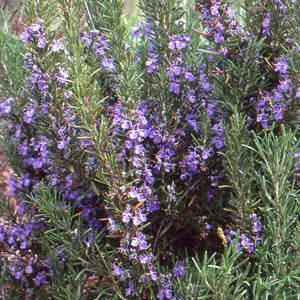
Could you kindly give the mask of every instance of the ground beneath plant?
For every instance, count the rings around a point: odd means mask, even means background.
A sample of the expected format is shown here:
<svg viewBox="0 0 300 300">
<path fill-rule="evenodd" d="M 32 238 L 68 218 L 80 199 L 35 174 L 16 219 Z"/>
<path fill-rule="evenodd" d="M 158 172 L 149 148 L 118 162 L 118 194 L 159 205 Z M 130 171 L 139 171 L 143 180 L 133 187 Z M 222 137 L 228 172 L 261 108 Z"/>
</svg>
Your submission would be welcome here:
<svg viewBox="0 0 300 300">
<path fill-rule="evenodd" d="M 2 149 L 0 149 L 0 192 L 3 196 L 4 195 L 8 196 L 9 190 L 9 188 L 7 184 L 9 178 L 12 173 L 12 169 L 10 167 L 8 163 L 8 160 L 4 153 Z"/>
</svg>

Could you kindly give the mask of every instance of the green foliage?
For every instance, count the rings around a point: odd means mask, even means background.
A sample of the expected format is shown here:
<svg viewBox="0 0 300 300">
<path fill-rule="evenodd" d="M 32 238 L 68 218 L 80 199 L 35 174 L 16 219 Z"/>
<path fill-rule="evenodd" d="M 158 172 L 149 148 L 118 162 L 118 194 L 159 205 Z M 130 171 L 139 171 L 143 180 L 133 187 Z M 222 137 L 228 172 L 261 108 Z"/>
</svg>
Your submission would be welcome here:
<svg viewBox="0 0 300 300">
<path fill-rule="evenodd" d="M 260 263 L 258 264 L 259 270 L 263 276 L 266 276 L 267 281 L 263 284 L 258 279 L 257 298 L 263 285 L 265 294 L 269 293 L 274 299 L 279 298 L 286 299 L 291 298 L 294 292 L 299 286 L 300 279 L 299 274 L 299 265 L 300 261 L 299 248 L 299 210 L 300 206 L 299 197 L 299 191 L 295 184 L 294 176 L 298 161 L 295 155 L 299 148 L 299 142 L 297 138 L 297 131 L 286 130 L 282 127 L 282 131 L 280 136 L 275 136 L 273 132 L 267 133 L 262 138 L 255 135 L 254 140 L 256 148 L 254 151 L 259 155 L 260 159 L 259 163 L 263 170 L 262 174 L 255 170 L 255 178 L 260 187 L 260 196 L 263 204 L 261 207 L 264 217 L 264 234 L 261 247 L 257 249 L 256 255 Z"/>
<path fill-rule="evenodd" d="M 23 51 L 23 47 L 22 43 L 17 36 L 14 35 L 10 30 L 9 24 L 7 24 L 7 15 L 3 10 L 0 13 L 2 15 L 3 21 L 1 22 L 0 37 L 0 94 L 4 97 L 19 97 L 21 89 L 24 84 L 24 72 L 23 68 L 24 60 L 22 56 Z"/>
<path fill-rule="evenodd" d="M 62 196 L 56 190 L 41 184 L 36 192 L 28 197 L 28 202 L 34 204 L 38 212 L 35 216 L 38 220 L 43 219 L 47 220 L 47 230 L 44 232 L 37 231 L 35 234 L 37 238 L 38 247 L 44 250 L 44 255 L 49 256 L 49 265 L 54 274 L 55 280 L 48 289 L 47 294 L 54 299 L 100 299 L 97 297 L 108 297 L 112 295 L 106 292 L 106 284 L 108 284 L 104 279 L 111 270 L 107 267 L 109 260 L 111 249 L 106 248 L 103 238 L 103 232 L 99 232 L 92 236 L 89 236 L 89 231 L 84 230 L 82 223 L 82 216 L 74 213 L 72 206 L 70 204 L 66 204 Z M 83 240 L 91 244 L 88 248 L 84 245 Z"/>
<path fill-rule="evenodd" d="M 224 252 L 221 256 L 214 254 L 208 258 L 207 252 L 205 252 L 203 258 L 196 257 L 192 259 L 194 265 L 187 261 L 187 274 L 185 280 L 183 279 L 178 280 L 179 289 L 184 299 L 231 299 L 247 299 L 248 289 L 251 285 L 252 278 L 250 274 L 251 266 L 248 258 L 244 258 L 242 251 L 238 250 L 236 246 L 232 245 L 225 247 Z"/>
<path fill-rule="evenodd" d="M 0 291 L 2 299 L 84 299 L 131 299 L 135 300 L 162 299 L 299 299 L 300 269 L 299 131 L 299 31 L 299 7 L 284 2 L 286 15 L 273 3 L 266 1 L 233 1 L 239 23 L 228 15 L 227 1 L 220 1 L 221 13 L 217 29 L 208 27 L 214 22 L 214 6 L 207 24 L 201 12 L 210 1 L 197 1 L 197 6 L 177 0 L 139 0 L 138 7 L 143 21 L 152 28 L 141 27 L 139 39 L 130 37 L 131 20 L 126 22 L 122 0 L 61 0 L 57 1 L 25 0 L 28 21 L 43 30 L 45 45 L 41 46 L 37 37 L 32 35 L 23 48 L 18 38 L 11 33 L 6 25 L 0 30 L 0 91 L 9 111 L 4 122 L 1 143 L 15 172 L 10 183 L 19 198 L 20 210 L 15 212 L 8 197 L 0 197 L 2 259 L 0 263 Z M 23 66 L 25 49 L 28 61 L 39 70 L 32 79 L 29 65 L 26 75 Z M 178 275 L 175 261 L 183 257 L 185 252 L 186 273 Z M 62 38 L 65 49 L 54 52 L 53 44 Z M 46 89 L 40 88 L 34 80 L 45 75 Z M 216 35 L 221 26 L 227 27 L 221 43 Z M 288 70 L 280 70 L 279 58 L 288 64 Z M 28 236 L 30 250 L 17 234 Z M 29 108 L 34 108 L 32 120 L 26 119 Z M 59 78 L 61 69 L 68 73 L 68 79 Z M 41 272 L 45 277 L 45 283 L 36 281 Z M 105 44 L 102 54 L 93 46 Z M 269 13 L 273 22 L 271 27 L 266 26 Z M 149 209 L 150 205 L 158 204 L 160 209 Z M 21 262 L 23 270 L 19 271 L 17 262 Z M 15 102 L 7 103 L 7 98 L 14 98 Z M 179 90 L 171 90 L 174 82 Z M 35 225 L 27 232 L 27 224 Z M 106 66 L 103 57 L 112 65 Z M 4 25 L 8 17 L 3 13 Z"/>
<path fill-rule="evenodd" d="M 242 229 L 247 232 L 251 228 L 250 219 L 250 215 L 254 212 L 260 199 L 255 199 L 255 182 L 252 177 L 252 171 L 254 163 L 251 151 L 244 146 L 252 144 L 245 126 L 245 116 L 244 118 L 239 114 L 237 113 L 232 116 L 230 123 L 224 125 L 225 135 L 224 143 L 226 147 L 226 152 L 221 154 L 225 157 L 224 162 L 229 182 L 222 188 L 229 188 L 232 192 L 229 202 L 231 207 L 229 210 L 231 212 L 233 221 L 238 223 L 238 228 Z"/>
</svg>

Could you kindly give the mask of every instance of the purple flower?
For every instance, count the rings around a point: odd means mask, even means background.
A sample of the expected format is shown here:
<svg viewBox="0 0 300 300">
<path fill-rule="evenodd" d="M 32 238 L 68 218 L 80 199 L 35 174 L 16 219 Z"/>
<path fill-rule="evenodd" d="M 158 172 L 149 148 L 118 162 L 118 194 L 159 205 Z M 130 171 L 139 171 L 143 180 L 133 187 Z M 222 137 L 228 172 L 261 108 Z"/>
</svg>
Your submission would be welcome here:
<svg viewBox="0 0 300 300">
<path fill-rule="evenodd" d="M 116 266 L 116 264 L 113 264 L 112 267 L 113 271 L 113 275 L 121 277 L 124 275 L 124 272 L 120 266 Z"/>
<path fill-rule="evenodd" d="M 190 81 L 191 82 L 193 82 L 195 78 L 193 74 L 190 72 L 183 70 L 184 77 Z"/>
<path fill-rule="evenodd" d="M 219 14 L 218 9 L 220 5 L 220 3 L 216 3 L 216 4 L 211 6 L 210 11 L 212 16 L 218 16 Z"/>
<path fill-rule="evenodd" d="M 130 296 L 132 292 L 134 289 L 134 284 L 131 282 L 129 282 L 129 287 L 125 289 L 125 292 L 126 296 Z"/>
<path fill-rule="evenodd" d="M 116 70 L 116 67 L 115 67 L 113 59 L 104 57 L 102 60 L 102 64 L 103 68 L 104 68 L 108 69 L 112 71 Z"/>
<path fill-rule="evenodd" d="M 20 39 L 22 41 L 25 43 L 28 43 L 29 40 L 31 35 L 31 30 L 29 28 L 25 28 L 25 31 L 21 34 Z"/>
<path fill-rule="evenodd" d="M 252 242 L 251 242 L 250 238 L 248 238 L 245 234 L 241 234 L 240 238 L 240 242 L 242 246 L 244 246 L 246 250 L 250 253 L 254 251 L 254 247 Z"/>
<path fill-rule="evenodd" d="M 10 243 L 10 245 L 14 243 L 14 237 L 12 234 L 8 239 L 7 241 L 9 245 Z"/>
<path fill-rule="evenodd" d="M 28 265 L 27 267 L 26 265 L 25 271 L 27 274 L 31 274 L 33 271 L 32 265 Z"/>
<path fill-rule="evenodd" d="M 94 234 L 94 232 L 93 231 L 89 231 L 87 235 L 83 241 L 89 249 L 89 247 L 90 247 L 93 242 Z"/>
<path fill-rule="evenodd" d="M 262 123 L 263 128 L 267 128 L 269 125 L 269 124 L 267 120 L 263 120 Z"/>
<path fill-rule="evenodd" d="M 134 129 L 133 129 L 129 131 L 128 134 L 129 138 L 132 140 L 137 140 L 139 136 L 139 131 L 138 131 Z"/>
<path fill-rule="evenodd" d="M 142 34 L 141 30 L 142 26 L 141 23 L 136 24 L 133 28 L 132 26 L 132 33 L 131 37 L 133 38 L 134 37 L 141 38 Z"/>
<path fill-rule="evenodd" d="M 147 210 L 149 213 L 159 210 L 160 208 L 159 201 L 158 203 L 157 199 L 151 199 L 147 201 Z"/>
<path fill-rule="evenodd" d="M 9 98 L 8 100 L 0 104 L 0 113 L 3 114 L 8 114 L 10 113 L 12 109 L 11 104 L 12 101 L 13 103 L 13 98 Z"/>
<path fill-rule="evenodd" d="M 143 25 L 144 26 L 147 37 L 149 37 L 154 34 L 153 30 L 151 26 L 150 24 L 149 26 L 149 24 L 145 22 Z"/>
<path fill-rule="evenodd" d="M 254 238 L 253 236 L 254 244 L 253 245 L 255 249 L 257 246 L 258 246 L 260 241 L 261 241 L 261 237 L 257 234 Z"/>
<path fill-rule="evenodd" d="M 44 48 L 46 44 L 47 40 L 46 41 L 45 35 L 46 34 L 42 33 L 35 36 L 38 38 L 38 47 L 40 48 Z"/>
<path fill-rule="evenodd" d="M 214 226 L 212 224 L 211 226 L 208 222 L 207 224 L 206 222 L 205 229 L 209 231 L 210 230 L 212 230 L 210 229 Z"/>
<path fill-rule="evenodd" d="M 31 163 L 35 171 L 36 170 L 42 168 L 43 164 L 47 161 L 45 159 L 39 158 L 33 159 L 35 158 L 33 158 Z"/>
<path fill-rule="evenodd" d="M 20 246 L 21 249 L 26 249 L 28 245 L 27 241 L 23 241 Z"/>
<path fill-rule="evenodd" d="M 20 270 L 16 270 L 18 271 L 12 272 L 14 276 L 17 280 L 21 279 L 23 272 Z"/>
<path fill-rule="evenodd" d="M 205 160 L 209 158 L 211 156 L 212 148 L 207 149 L 203 150 L 202 155 L 201 156 L 203 160 Z"/>
<path fill-rule="evenodd" d="M 195 94 L 194 96 L 195 92 L 194 89 L 190 89 L 188 92 L 188 93 L 187 97 L 190 103 L 195 103 L 196 99 Z"/>
<path fill-rule="evenodd" d="M 149 266 L 149 273 L 151 280 L 156 281 L 158 277 L 157 274 L 157 272 L 153 270 L 154 267 L 153 266 Z"/>
<path fill-rule="evenodd" d="M 266 13 L 265 16 L 265 18 L 263 22 L 263 27 L 266 29 L 268 29 L 270 24 L 270 13 Z"/>
<path fill-rule="evenodd" d="M 283 74 L 285 74 L 287 72 L 288 66 L 286 59 L 285 59 L 281 57 L 277 58 L 276 59 L 276 63 L 274 63 L 275 69 L 275 71 L 277 71 Z"/>
<path fill-rule="evenodd" d="M 262 227 L 255 213 L 252 213 L 250 216 L 251 220 L 252 218 L 253 224 L 252 231 L 255 232 L 260 232 L 262 229 Z"/>
<path fill-rule="evenodd" d="M 275 105 L 273 109 L 273 112 L 275 116 L 275 120 L 281 120 L 283 119 L 284 109 L 278 105 Z"/>
<path fill-rule="evenodd" d="M 170 84 L 169 88 L 170 92 L 172 92 L 176 94 L 179 94 L 180 90 L 180 87 L 178 83 L 174 81 L 173 80 Z"/>
<path fill-rule="evenodd" d="M 33 23 L 30 28 L 32 33 L 34 33 L 38 32 L 41 28 L 41 23 L 45 22 L 41 19 L 39 19 L 38 18 L 37 23 Z"/>
<path fill-rule="evenodd" d="M 137 235 L 133 238 L 132 239 L 131 245 L 134 247 L 138 247 L 140 250 L 144 250 L 146 249 L 148 245 L 146 241 L 145 242 L 146 235 L 142 233 L 139 231 L 137 231 L 136 234 Z"/>
<path fill-rule="evenodd" d="M 220 34 L 222 34 L 224 30 L 224 28 L 222 24 L 218 21 L 215 25 L 215 30 Z"/>
<path fill-rule="evenodd" d="M 166 299 L 171 299 L 172 297 L 173 292 L 170 288 L 170 284 L 164 284 L 162 288 L 160 289 L 158 294 L 157 295 L 158 299 L 165 299 L 166 296 Z"/>
<path fill-rule="evenodd" d="M 212 142 L 215 146 L 217 149 L 221 149 L 223 147 L 224 143 L 224 139 L 221 137 L 214 137 L 212 141 Z"/>
<path fill-rule="evenodd" d="M 184 48 L 186 48 L 188 40 L 189 41 L 190 41 L 190 37 L 186 35 L 181 36 L 179 35 L 172 35 L 174 36 L 170 36 L 169 39 L 168 48 L 174 51 L 176 51 L 180 50 Z"/>
<path fill-rule="evenodd" d="M 125 119 L 121 121 L 121 128 L 125 130 L 130 128 L 131 124 L 131 121 Z"/>
<path fill-rule="evenodd" d="M 40 272 L 39 272 L 35 278 L 34 281 L 35 284 L 38 285 L 44 284 L 47 280 L 46 275 L 45 277 L 44 271 Z"/>
<path fill-rule="evenodd" d="M 129 223 L 133 215 L 134 214 L 130 213 L 131 208 L 129 204 L 127 204 L 125 212 L 123 212 L 122 217 L 123 224 L 124 223 Z"/>
<path fill-rule="evenodd" d="M 64 140 L 60 141 L 57 143 L 57 145 L 58 149 L 62 150 L 63 149 L 66 147 L 66 141 Z"/>
<path fill-rule="evenodd" d="M 32 121 L 36 107 L 37 106 L 28 106 L 25 111 L 23 115 L 23 119 L 25 122 L 29 124 Z"/>
<path fill-rule="evenodd" d="M 157 295 L 157 298 L 163 300 L 164 298 L 164 291 L 161 289 L 160 289 Z"/>
<path fill-rule="evenodd" d="M 55 74 L 54 76 L 57 80 L 58 82 L 62 84 L 66 84 L 66 80 L 68 77 L 68 72 L 63 68 L 65 67 L 60 67 L 59 70 L 59 74 Z"/>
<path fill-rule="evenodd" d="M 53 186 L 57 185 L 58 181 L 58 176 L 56 174 L 52 174 L 51 177 L 51 185 Z"/>
<path fill-rule="evenodd" d="M 133 218 L 132 217 L 133 221 L 133 224 L 136 226 L 138 226 L 143 223 L 147 220 L 146 215 L 147 214 L 143 214 L 141 209 L 137 209 L 135 212 L 135 214 Z"/>
<path fill-rule="evenodd" d="M 118 232 L 118 227 L 114 220 L 113 221 L 110 217 L 107 224 L 107 228 L 109 229 L 109 234 L 112 235 Z"/>
<path fill-rule="evenodd" d="M 16 125 L 15 137 L 18 138 L 20 137 L 22 132 L 22 128 L 21 125 Z"/>
<path fill-rule="evenodd" d="M 224 38 L 222 34 L 220 33 L 214 35 L 214 39 L 215 43 L 223 43 L 224 42 Z"/>
<path fill-rule="evenodd" d="M 147 182 L 149 183 L 147 184 L 152 184 L 155 180 L 155 178 L 153 176 L 151 169 L 150 169 L 146 166 L 145 165 L 144 172 L 145 173 L 143 173 Z M 151 189 L 149 186 L 147 189 L 149 192 L 149 189 Z"/>
<path fill-rule="evenodd" d="M 151 57 L 150 56 L 146 62 L 147 70 L 148 73 L 151 73 L 156 70 L 157 55 L 152 54 Z"/>
<path fill-rule="evenodd" d="M 154 257 L 152 253 L 148 254 L 149 255 L 145 254 L 141 254 L 140 256 L 140 260 L 141 264 L 146 264 L 150 263 L 153 258 Z"/>
<path fill-rule="evenodd" d="M 181 69 L 179 65 L 178 66 L 178 61 L 175 61 L 175 62 L 171 64 L 167 71 L 168 75 L 171 77 L 173 77 L 174 75 L 178 75 L 177 76 L 181 74 Z"/>
<path fill-rule="evenodd" d="M 185 275 L 186 271 L 185 265 L 184 261 L 180 261 L 175 263 L 175 267 L 173 269 L 173 273 L 174 277 L 182 276 Z"/>
<path fill-rule="evenodd" d="M 208 81 L 207 80 L 207 76 L 206 74 L 202 74 L 200 77 L 200 82 L 202 87 L 205 92 L 207 92 L 211 91 L 210 85 Z"/>
<path fill-rule="evenodd" d="M 61 39 L 57 40 L 54 40 L 51 49 L 53 52 L 57 52 L 65 50 L 64 44 L 63 43 Z"/>
<path fill-rule="evenodd" d="M 280 100 L 282 97 L 282 96 L 280 92 L 281 91 L 286 91 L 284 92 L 288 91 L 289 87 L 290 87 L 291 79 L 287 78 L 289 77 L 285 75 L 282 75 L 282 80 L 278 81 L 280 82 L 280 85 L 278 87 L 279 93 L 278 93 L 276 89 L 274 92 L 276 93 L 276 97 L 278 97 Z M 278 94 L 277 96 L 277 92 Z"/>
<path fill-rule="evenodd" d="M 72 91 L 68 91 L 64 93 L 64 97 L 66 100 L 71 98 L 72 94 L 73 94 Z"/>
</svg>

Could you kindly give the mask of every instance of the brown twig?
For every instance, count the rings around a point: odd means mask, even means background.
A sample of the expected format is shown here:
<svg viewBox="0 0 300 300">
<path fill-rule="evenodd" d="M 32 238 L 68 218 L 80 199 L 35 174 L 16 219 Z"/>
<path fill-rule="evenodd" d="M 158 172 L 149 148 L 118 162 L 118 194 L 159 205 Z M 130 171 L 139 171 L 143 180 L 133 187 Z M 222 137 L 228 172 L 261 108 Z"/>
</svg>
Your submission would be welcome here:
<svg viewBox="0 0 300 300">
<path fill-rule="evenodd" d="M 207 38 L 211 38 L 213 36 L 211 34 L 207 34 L 199 31 L 193 28 L 191 28 L 192 30 L 193 31 L 200 35 L 201 35 Z"/>
</svg>

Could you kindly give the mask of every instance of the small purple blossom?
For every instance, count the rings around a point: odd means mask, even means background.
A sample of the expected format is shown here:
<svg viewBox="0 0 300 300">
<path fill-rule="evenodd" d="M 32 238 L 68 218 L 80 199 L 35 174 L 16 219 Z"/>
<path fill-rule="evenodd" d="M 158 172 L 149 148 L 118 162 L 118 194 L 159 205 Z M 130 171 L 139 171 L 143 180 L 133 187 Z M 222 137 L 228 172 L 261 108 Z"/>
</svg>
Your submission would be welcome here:
<svg viewBox="0 0 300 300">
<path fill-rule="evenodd" d="M 140 38 L 142 37 L 142 33 L 141 28 L 142 30 L 142 25 L 143 24 L 139 23 L 137 24 L 133 27 L 132 28 L 132 33 L 131 37 L 133 38 L 134 37 Z"/>
<path fill-rule="evenodd" d="M 182 276 L 185 275 L 186 272 L 185 263 L 184 261 L 180 261 L 175 263 L 175 267 L 173 269 L 173 273 L 174 277 Z"/>
<path fill-rule="evenodd" d="M 27 267 L 26 265 L 25 271 L 27 274 L 31 274 L 33 271 L 32 265 L 28 265 Z"/>
<path fill-rule="evenodd" d="M 51 50 L 56 53 L 57 52 L 59 52 L 65 50 L 65 49 L 62 39 L 58 39 L 60 40 L 54 40 L 53 42 L 53 46 L 52 44 Z"/>
<path fill-rule="evenodd" d="M 149 273 L 151 280 L 156 281 L 157 281 L 158 275 L 157 277 L 157 273 L 158 272 L 154 271 L 154 267 L 153 266 L 149 266 Z"/>
<path fill-rule="evenodd" d="M 139 230 L 137 233 L 136 231 L 136 236 L 133 238 L 132 239 L 131 245 L 134 247 L 138 247 L 140 250 L 144 250 L 147 249 L 148 244 L 147 243 L 145 240 L 146 236 L 146 235 L 142 233 Z"/>
<path fill-rule="evenodd" d="M 105 57 L 102 60 L 102 64 L 103 68 L 113 71 L 117 70 L 116 69 L 116 65 L 115 67 L 113 59 Z"/>
<path fill-rule="evenodd" d="M 7 101 L 1 103 L 0 106 L 0 114 L 9 114 L 11 112 L 12 108 L 11 106 L 11 102 L 13 102 L 13 98 L 9 98 L 8 100 L 7 98 Z"/>
<path fill-rule="evenodd" d="M 31 30 L 29 28 L 25 28 L 25 31 L 21 34 L 20 39 L 22 41 L 25 43 L 28 43 L 31 35 Z"/>
<path fill-rule="evenodd" d="M 213 152 L 212 148 L 207 149 L 203 150 L 203 151 L 201 156 L 203 160 L 204 160 L 208 159 L 211 155 L 212 150 Z"/>
<path fill-rule="evenodd" d="M 134 284 L 131 282 L 129 282 L 129 287 L 125 289 L 125 294 L 127 297 L 131 295 L 134 289 Z"/>
<path fill-rule="evenodd" d="M 158 59 L 157 55 L 152 54 L 148 59 L 146 62 L 147 70 L 148 73 L 152 73 L 156 70 L 156 66 L 157 60 Z"/>
<path fill-rule="evenodd" d="M 66 141 L 64 140 L 60 141 L 57 143 L 57 145 L 58 149 L 62 150 L 63 149 L 66 147 Z"/>
<path fill-rule="evenodd" d="M 59 73 L 54 75 L 54 76 L 57 80 L 58 82 L 62 84 L 66 84 L 67 83 L 66 81 L 68 77 L 68 72 L 63 68 L 65 67 L 60 67 L 59 69 Z"/>
<path fill-rule="evenodd" d="M 39 272 L 35 278 L 34 281 L 35 284 L 39 286 L 39 285 L 44 284 L 47 280 L 46 275 L 45 277 L 44 271 L 40 272 Z"/>
<path fill-rule="evenodd" d="M 41 34 L 36 35 L 38 43 L 37 44 L 39 48 L 45 48 L 45 46 L 47 42 L 46 37 L 45 39 L 45 34 L 43 33 L 39 33 Z"/>
<path fill-rule="evenodd" d="M 275 69 L 275 71 L 277 71 L 281 73 L 281 74 L 285 74 L 286 73 L 288 68 L 288 64 L 285 58 L 280 57 L 275 59 L 276 62 L 274 63 Z"/>
<path fill-rule="evenodd" d="M 160 299 L 171 299 L 172 297 L 173 292 L 171 288 L 171 284 L 167 283 L 169 284 L 164 284 L 162 288 L 160 289 L 158 295 L 157 293 L 157 298 Z"/>
<path fill-rule="evenodd" d="M 275 105 L 273 109 L 274 117 L 275 115 L 275 120 L 282 120 L 283 118 L 284 113 L 284 109 L 278 105 Z"/>
<path fill-rule="evenodd" d="M 33 119 L 33 118 L 35 111 L 36 107 L 35 105 L 33 106 L 28 106 L 25 110 L 24 114 L 23 115 L 23 119 L 26 123 L 30 124 Z"/>
<path fill-rule="evenodd" d="M 172 92 L 176 94 L 179 94 L 180 90 L 180 87 L 178 83 L 174 80 L 170 82 L 169 88 L 170 92 Z"/>
<path fill-rule="evenodd" d="M 116 265 L 117 264 L 113 264 L 112 267 L 113 271 L 113 275 L 120 277 L 123 277 L 124 273 L 124 272 L 121 267 Z"/>
<path fill-rule="evenodd" d="M 130 211 L 131 209 L 130 205 L 128 204 L 127 203 L 126 209 L 123 213 L 122 215 L 122 219 L 123 223 L 129 223 L 133 215 Z"/>
<path fill-rule="evenodd" d="M 147 264 L 151 263 L 151 262 L 154 257 L 155 256 L 151 253 L 149 254 L 141 254 L 140 257 L 140 263 L 143 264 Z"/>
<path fill-rule="evenodd" d="M 142 213 L 142 210 L 141 209 L 137 209 L 135 212 L 135 214 L 132 218 L 133 220 L 133 224 L 136 226 L 138 226 L 143 223 L 146 222 L 147 219 L 146 214 Z"/>
</svg>

